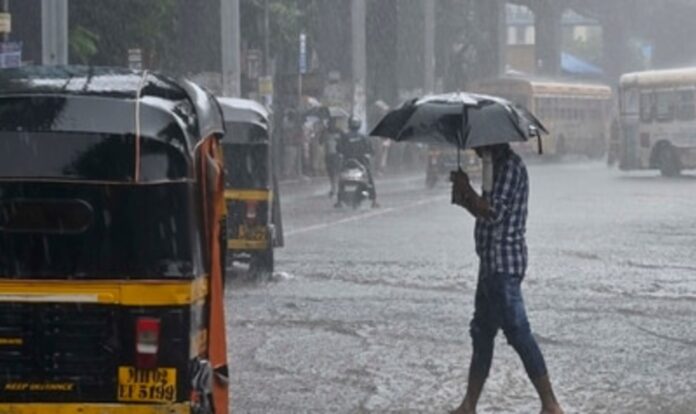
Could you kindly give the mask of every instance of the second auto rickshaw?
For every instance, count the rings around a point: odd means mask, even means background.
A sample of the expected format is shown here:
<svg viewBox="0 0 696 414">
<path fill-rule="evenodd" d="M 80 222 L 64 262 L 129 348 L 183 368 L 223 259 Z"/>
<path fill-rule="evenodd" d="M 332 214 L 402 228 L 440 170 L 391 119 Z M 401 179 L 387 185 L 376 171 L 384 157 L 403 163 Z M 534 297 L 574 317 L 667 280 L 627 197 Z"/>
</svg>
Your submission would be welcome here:
<svg viewBox="0 0 696 414">
<path fill-rule="evenodd" d="M 226 170 L 225 193 L 228 215 L 226 227 L 228 237 L 227 244 L 228 261 L 242 260 L 249 263 L 251 275 L 264 277 L 273 272 L 274 266 L 274 248 L 283 246 L 283 233 L 278 185 L 272 162 L 269 114 L 263 106 L 253 101 L 233 98 L 217 98 L 222 108 L 226 131 L 226 136 L 223 148 Z"/>
</svg>

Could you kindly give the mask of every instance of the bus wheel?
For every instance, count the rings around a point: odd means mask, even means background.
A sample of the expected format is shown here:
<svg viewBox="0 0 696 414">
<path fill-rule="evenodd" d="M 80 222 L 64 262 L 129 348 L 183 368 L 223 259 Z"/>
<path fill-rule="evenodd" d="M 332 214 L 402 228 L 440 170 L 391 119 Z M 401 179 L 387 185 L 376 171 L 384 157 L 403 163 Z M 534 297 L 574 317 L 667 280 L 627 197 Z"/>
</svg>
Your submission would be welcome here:
<svg viewBox="0 0 696 414">
<path fill-rule="evenodd" d="M 671 177 L 678 176 L 681 172 L 681 167 L 675 150 L 672 146 L 668 145 L 664 145 L 660 150 L 658 157 L 658 166 L 662 175 L 666 177 Z"/>
<path fill-rule="evenodd" d="M 270 246 L 263 251 L 256 253 L 252 256 L 250 263 L 250 268 L 249 270 L 252 277 L 257 280 L 269 280 L 272 276 L 274 269 L 274 250 L 272 246 Z"/>
</svg>

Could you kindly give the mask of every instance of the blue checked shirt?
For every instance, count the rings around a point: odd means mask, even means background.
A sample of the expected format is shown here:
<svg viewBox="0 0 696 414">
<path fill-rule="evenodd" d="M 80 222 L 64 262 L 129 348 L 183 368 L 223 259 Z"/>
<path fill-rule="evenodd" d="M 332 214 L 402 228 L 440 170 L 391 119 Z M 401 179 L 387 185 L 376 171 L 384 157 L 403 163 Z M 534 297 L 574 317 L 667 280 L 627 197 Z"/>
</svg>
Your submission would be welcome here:
<svg viewBox="0 0 696 414">
<path fill-rule="evenodd" d="M 519 275 L 524 275 L 527 265 L 527 248 L 525 239 L 529 186 L 527 170 L 520 157 L 509 150 L 505 155 L 494 161 L 494 179 L 492 191 L 488 194 L 484 194 L 484 198 L 489 202 L 492 210 L 492 217 L 488 219 L 479 218 L 476 222 L 475 231 L 476 250 L 483 268 L 489 271 Z"/>
</svg>

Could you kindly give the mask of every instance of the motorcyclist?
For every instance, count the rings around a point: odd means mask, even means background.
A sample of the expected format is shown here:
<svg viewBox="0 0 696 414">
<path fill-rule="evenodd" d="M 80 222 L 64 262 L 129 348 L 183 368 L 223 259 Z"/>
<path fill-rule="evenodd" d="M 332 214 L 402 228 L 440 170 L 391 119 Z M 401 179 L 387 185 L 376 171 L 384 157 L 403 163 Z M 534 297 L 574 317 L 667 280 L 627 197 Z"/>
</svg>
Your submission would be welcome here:
<svg viewBox="0 0 696 414">
<path fill-rule="evenodd" d="M 357 160 L 365 167 L 369 183 L 369 195 L 372 202 L 372 208 L 378 207 L 376 189 L 371 169 L 371 157 L 373 153 L 373 148 L 367 136 L 366 136 L 359 131 L 362 125 L 362 121 L 359 118 L 351 117 L 348 124 L 349 130 L 347 133 L 343 134 L 337 145 L 337 151 L 342 157 L 344 163 L 351 159 Z M 339 184 L 339 199 L 335 205 L 340 208 L 341 203 L 340 199 L 341 189 Z"/>
</svg>

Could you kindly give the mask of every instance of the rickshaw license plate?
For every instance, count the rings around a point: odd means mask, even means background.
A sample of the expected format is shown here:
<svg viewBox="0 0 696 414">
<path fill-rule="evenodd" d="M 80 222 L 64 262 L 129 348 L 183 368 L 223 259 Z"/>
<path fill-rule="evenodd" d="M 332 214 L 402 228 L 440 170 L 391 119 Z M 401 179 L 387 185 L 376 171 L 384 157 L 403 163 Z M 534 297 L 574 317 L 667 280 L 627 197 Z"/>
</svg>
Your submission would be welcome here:
<svg viewBox="0 0 696 414">
<path fill-rule="evenodd" d="M 264 226 L 245 226 L 240 226 L 239 234 L 240 238 L 248 240 L 258 241 L 262 241 L 266 240 L 266 235 L 267 231 Z"/>
<path fill-rule="evenodd" d="M 148 370 L 140 370 L 133 367 L 119 367 L 118 374 L 118 401 L 147 402 L 172 402 L 176 400 L 176 368 L 159 368 Z"/>
</svg>

